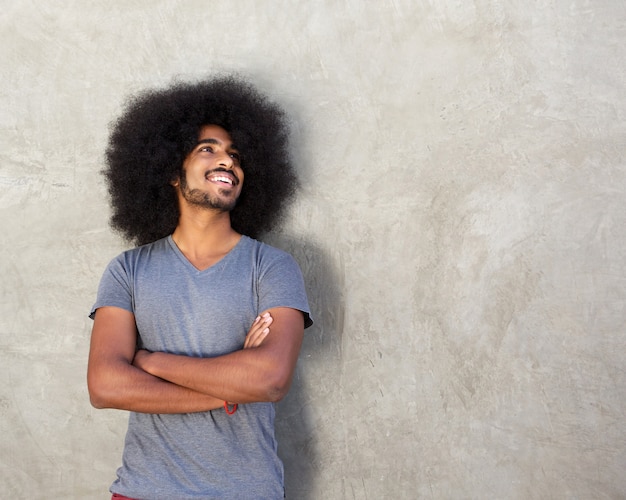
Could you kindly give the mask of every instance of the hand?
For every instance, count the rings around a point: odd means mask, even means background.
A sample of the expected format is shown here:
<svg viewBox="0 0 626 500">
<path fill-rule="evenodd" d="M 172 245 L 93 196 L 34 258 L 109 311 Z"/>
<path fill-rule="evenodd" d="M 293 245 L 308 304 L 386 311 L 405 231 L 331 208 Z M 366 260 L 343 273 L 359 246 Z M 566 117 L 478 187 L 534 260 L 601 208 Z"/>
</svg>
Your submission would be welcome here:
<svg viewBox="0 0 626 500">
<path fill-rule="evenodd" d="M 262 344 L 262 343 L 270 331 L 269 327 L 273 320 L 270 314 L 267 312 L 257 317 L 247 333 L 244 345 L 244 349 L 249 348 L 257 347 Z"/>
</svg>

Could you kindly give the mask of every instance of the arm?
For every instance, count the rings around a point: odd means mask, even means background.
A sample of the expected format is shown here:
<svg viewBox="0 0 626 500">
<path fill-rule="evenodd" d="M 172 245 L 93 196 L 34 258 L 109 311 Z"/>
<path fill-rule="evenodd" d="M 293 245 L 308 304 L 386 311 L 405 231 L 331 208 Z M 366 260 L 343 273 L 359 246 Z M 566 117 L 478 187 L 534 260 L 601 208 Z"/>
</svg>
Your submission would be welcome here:
<svg viewBox="0 0 626 500">
<path fill-rule="evenodd" d="M 135 366 L 155 376 L 173 383 L 217 398 L 222 401 L 245 403 L 265 401 L 276 402 L 283 398 L 289 389 L 303 338 L 304 322 L 303 312 L 289 308 L 276 308 L 269 311 L 273 319 L 271 332 L 260 345 L 213 358 L 195 358 L 166 353 L 141 351 L 135 359 Z"/>
<path fill-rule="evenodd" d="M 114 307 L 102 307 L 97 310 L 92 331 L 88 368 L 88 388 L 92 405 L 97 408 L 111 408 L 150 413 L 181 413 L 205 411 L 220 408 L 223 404 L 223 400 L 165 381 L 147 373 L 132 364 L 135 356 L 137 333 L 134 315 L 126 310 Z M 267 334 L 267 323 L 256 321 L 251 328 L 246 341 L 246 347 L 253 348 L 261 342 Z"/>
</svg>

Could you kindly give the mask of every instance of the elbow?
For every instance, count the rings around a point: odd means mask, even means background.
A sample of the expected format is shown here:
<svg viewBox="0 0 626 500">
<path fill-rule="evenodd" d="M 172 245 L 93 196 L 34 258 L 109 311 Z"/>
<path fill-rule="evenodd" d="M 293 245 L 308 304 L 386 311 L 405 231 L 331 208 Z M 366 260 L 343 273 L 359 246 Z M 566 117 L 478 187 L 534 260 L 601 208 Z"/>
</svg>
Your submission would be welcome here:
<svg viewBox="0 0 626 500">
<path fill-rule="evenodd" d="M 102 409 L 106 408 L 106 406 L 104 400 L 100 394 L 95 391 L 90 387 L 89 388 L 89 398 L 91 406 L 97 409 Z"/>
<path fill-rule="evenodd" d="M 104 380 L 92 376 L 88 376 L 88 382 L 87 382 L 90 404 L 97 409 L 115 408 L 115 394 L 119 392 L 117 390 Z"/>
<path fill-rule="evenodd" d="M 290 374 L 282 374 L 284 375 L 273 377 L 275 378 L 269 378 L 267 385 L 264 389 L 266 394 L 266 400 L 273 403 L 276 403 L 280 401 L 286 396 L 289 391 L 291 384 L 291 378 Z"/>
<path fill-rule="evenodd" d="M 107 407 L 101 399 L 95 396 L 91 393 L 90 394 L 90 402 L 91 406 L 97 409 L 104 409 Z"/>
<path fill-rule="evenodd" d="M 88 384 L 88 390 L 90 403 L 94 408 L 99 409 L 104 409 L 108 407 L 107 400 L 101 387 L 94 383 L 90 382 Z"/>
<path fill-rule="evenodd" d="M 288 390 L 284 390 L 280 388 L 273 388 L 267 391 L 267 399 L 268 401 L 273 403 L 277 403 L 283 399 L 286 395 L 288 392 Z"/>
<path fill-rule="evenodd" d="M 93 407 L 97 409 L 125 409 L 128 397 L 128 392 L 131 382 L 128 377 L 128 363 L 124 360 L 114 363 L 93 363 L 88 366 L 87 375 L 87 385 L 90 402 Z"/>
</svg>

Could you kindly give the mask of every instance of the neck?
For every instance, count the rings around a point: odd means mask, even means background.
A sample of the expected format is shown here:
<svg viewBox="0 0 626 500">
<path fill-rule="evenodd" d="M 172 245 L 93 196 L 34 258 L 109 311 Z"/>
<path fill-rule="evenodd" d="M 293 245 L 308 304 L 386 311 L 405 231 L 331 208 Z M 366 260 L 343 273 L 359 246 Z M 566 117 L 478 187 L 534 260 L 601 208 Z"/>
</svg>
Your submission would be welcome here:
<svg viewBox="0 0 626 500">
<path fill-rule="evenodd" d="M 226 212 L 215 212 L 203 210 L 199 211 L 184 211 L 179 218 L 179 223 L 172 235 L 173 240 L 184 255 L 197 269 L 204 269 L 211 266 L 223 257 L 239 242 L 241 235 L 232 228 L 230 222 L 230 214 Z"/>
</svg>

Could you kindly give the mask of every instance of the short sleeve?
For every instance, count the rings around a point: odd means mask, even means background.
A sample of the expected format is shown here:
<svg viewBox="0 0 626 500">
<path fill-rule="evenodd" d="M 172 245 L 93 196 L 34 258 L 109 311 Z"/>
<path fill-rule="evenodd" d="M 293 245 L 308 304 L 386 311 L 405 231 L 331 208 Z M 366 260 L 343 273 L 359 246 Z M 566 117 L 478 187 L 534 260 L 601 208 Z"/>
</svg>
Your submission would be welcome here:
<svg viewBox="0 0 626 500">
<path fill-rule="evenodd" d="M 259 310 L 262 311 L 276 307 L 287 307 L 303 311 L 306 329 L 313 324 L 301 270 L 292 256 L 281 251 L 268 260 L 264 259 L 265 263 L 260 274 L 258 286 Z"/>
<path fill-rule="evenodd" d="M 101 307 L 108 306 L 118 307 L 126 310 L 130 312 L 134 312 L 133 296 L 132 291 L 131 279 L 127 263 L 125 262 L 124 253 L 110 262 L 103 274 L 98 289 L 96 301 L 91 310 L 89 317 L 94 320 L 96 310 Z"/>
</svg>

